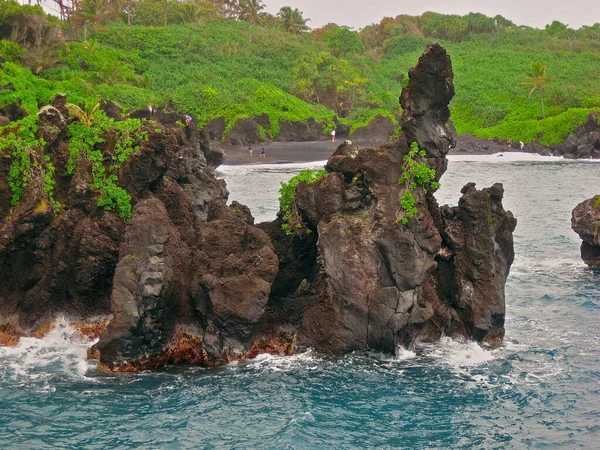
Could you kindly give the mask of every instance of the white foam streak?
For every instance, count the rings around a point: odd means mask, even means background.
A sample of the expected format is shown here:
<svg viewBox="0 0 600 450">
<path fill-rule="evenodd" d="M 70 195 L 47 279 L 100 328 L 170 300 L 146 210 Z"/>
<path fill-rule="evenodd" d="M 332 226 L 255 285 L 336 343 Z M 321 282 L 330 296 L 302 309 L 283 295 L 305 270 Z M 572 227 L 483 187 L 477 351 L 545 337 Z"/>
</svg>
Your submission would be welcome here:
<svg viewBox="0 0 600 450">
<path fill-rule="evenodd" d="M 431 345 L 427 345 L 429 351 L 428 356 L 441 360 L 445 364 L 458 368 L 478 366 L 493 360 L 495 357 L 492 351 L 484 348 L 475 342 L 471 341 L 465 342 L 460 342 L 444 336 L 437 344 Z"/>
<path fill-rule="evenodd" d="M 13 347 L 0 347 L 0 371 L 19 383 L 26 383 L 36 380 L 44 380 L 56 374 L 66 375 L 70 377 L 79 378 L 84 377 L 90 366 L 87 360 L 87 348 L 96 342 L 86 338 L 69 324 L 67 320 L 61 317 L 57 319 L 51 331 L 41 339 L 29 337 L 21 338 L 18 344 Z"/>
<path fill-rule="evenodd" d="M 448 155 L 447 157 L 450 162 L 457 161 L 502 163 L 513 162 L 528 161 L 551 162 L 584 161 L 584 160 L 572 160 L 565 159 L 561 156 L 544 156 L 532 153 L 506 152 L 501 152 L 488 155 Z M 585 160 L 586 161 L 596 161 L 594 160 Z"/>
<path fill-rule="evenodd" d="M 310 349 L 308 352 L 290 356 L 279 356 L 268 354 L 260 354 L 255 358 L 244 363 L 245 366 L 262 373 L 283 372 L 295 371 L 300 369 L 307 370 L 314 370 L 318 369 L 320 363 L 319 359 Z M 228 368 L 236 370 L 239 363 L 228 364 Z"/>
</svg>

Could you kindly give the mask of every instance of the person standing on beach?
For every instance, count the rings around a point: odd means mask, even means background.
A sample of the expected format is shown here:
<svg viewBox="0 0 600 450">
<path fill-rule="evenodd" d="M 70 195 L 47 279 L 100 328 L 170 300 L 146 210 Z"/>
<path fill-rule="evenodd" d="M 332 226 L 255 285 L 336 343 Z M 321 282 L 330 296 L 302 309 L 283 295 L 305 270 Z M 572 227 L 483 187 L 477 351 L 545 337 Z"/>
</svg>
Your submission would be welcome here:
<svg viewBox="0 0 600 450">
<path fill-rule="evenodd" d="M 149 102 L 148 107 L 150 114 L 151 118 L 154 114 L 154 109 L 151 103 L 150 104 Z"/>
<path fill-rule="evenodd" d="M 263 158 L 265 158 L 266 154 L 265 156 L 265 152 L 264 147 L 261 147 L 260 157 Z"/>
<path fill-rule="evenodd" d="M 335 138 L 336 132 L 334 128 L 331 132 L 332 140 L 332 142 L 335 142 Z"/>
<path fill-rule="evenodd" d="M 253 145 L 251 144 L 250 143 L 248 148 L 249 154 L 249 156 L 252 157 L 253 155 Z"/>
</svg>

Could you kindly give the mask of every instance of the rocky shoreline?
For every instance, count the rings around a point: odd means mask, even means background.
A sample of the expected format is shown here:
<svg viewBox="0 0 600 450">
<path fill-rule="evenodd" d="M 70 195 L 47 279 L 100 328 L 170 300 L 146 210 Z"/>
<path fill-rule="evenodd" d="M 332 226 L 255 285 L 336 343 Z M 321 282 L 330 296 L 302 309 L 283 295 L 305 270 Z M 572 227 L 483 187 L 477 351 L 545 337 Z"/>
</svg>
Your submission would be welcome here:
<svg viewBox="0 0 600 450">
<path fill-rule="evenodd" d="M 600 267 L 600 195 L 582 202 L 573 209 L 571 222 L 572 228 L 580 237 L 582 241 L 580 249 L 582 259 L 589 267 Z"/>
<path fill-rule="evenodd" d="M 81 329 L 101 338 L 87 353 L 105 371 L 137 371 L 172 364 L 218 365 L 262 353 L 291 354 L 310 347 L 330 355 L 369 349 L 394 353 L 399 347 L 449 336 L 497 345 L 504 337 L 504 284 L 514 257 L 512 234 L 517 220 L 502 207 L 503 188 L 499 183 L 481 191 L 468 183 L 457 208 L 439 207 L 432 193 L 447 166 L 446 156 L 455 140 L 448 126 L 448 105 L 454 93 L 450 59 L 443 48 L 432 43 L 409 74 L 409 83 L 401 95 L 403 132 L 395 141 L 375 147 L 360 148 L 348 142 L 336 147 L 326 165 L 326 174 L 313 184 L 299 183 L 294 202 L 297 225 L 291 234 L 282 228 L 283 210 L 275 222 L 256 225 L 247 207 L 236 202 L 227 207 L 228 194 L 224 182 L 215 178 L 214 169 L 223 161 L 223 152 L 209 145 L 208 135 L 173 110 L 133 111 L 129 117 L 140 118 L 145 139 L 119 166 L 109 165 L 124 144 L 116 125 L 106 129 L 93 148 L 95 161 L 80 156 L 71 175 L 66 168 L 73 162 L 67 128 L 81 119 L 70 115 L 64 96 L 58 96 L 37 115 L 40 144 L 27 150 L 29 157 L 58 175 L 50 192 L 44 170 L 32 170 L 19 202 L 11 208 L 8 186 L 13 155 L 4 153 L 0 166 L 2 221 L 0 228 L 0 344 L 14 344 L 19 336 L 42 336 L 59 313 L 85 324 Z M 115 170 L 114 180 L 130 194 L 133 207 L 130 220 L 105 206 L 96 178 L 108 170 Z M 107 115 L 120 122 L 120 112 L 110 104 L 101 105 Z"/>
</svg>

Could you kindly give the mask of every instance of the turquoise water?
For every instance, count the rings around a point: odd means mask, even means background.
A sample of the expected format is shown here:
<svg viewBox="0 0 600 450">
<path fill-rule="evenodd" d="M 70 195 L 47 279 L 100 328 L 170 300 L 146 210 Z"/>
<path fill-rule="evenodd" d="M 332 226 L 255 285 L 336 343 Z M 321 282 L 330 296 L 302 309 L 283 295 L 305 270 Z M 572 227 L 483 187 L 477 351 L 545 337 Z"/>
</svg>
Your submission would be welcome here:
<svg viewBox="0 0 600 450">
<path fill-rule="evenodd" d="M 0 348 L 0 448 L 21 449 L 78 448 L 101 449 L 134 448 L 266 449 L 433 448 L 599 448 L 600 440 L 600 272 L 586 268 L 579 258 L 579 239 L 570 229 L 570 211 L 577 203 L 599 192 L 600 163 L 555 160 L 511 161 L 504 157 L 452 158 L 438 195 L 439 203 L 456 203 L 461 186 L 474 180 L 480 188 L 501 180 L 506 188 L 505 204 L 520 220 L 515 233 L 516 259 L 507 284 L 507 313 L 505 346 L 492 350 L 449 340 L 404 352 L 398 359 L 379 354 L 354 354 L 339 358 L 327 358 L 311 353 L 284 358 L 262 355 L 255 360 L 215 369 L 173 368 L 159 372 L 113 376 L 100 375 L 85 359 L 86 343 L 62 320 L 44 340 L 24 339 L 16 348 Z M 278 183 L 309 165 L 223 167 L 218 172 L 227 179 L 232 198 L 248 204 L 260 219 L 269 219 L 275 214 Z"/>
</svg>

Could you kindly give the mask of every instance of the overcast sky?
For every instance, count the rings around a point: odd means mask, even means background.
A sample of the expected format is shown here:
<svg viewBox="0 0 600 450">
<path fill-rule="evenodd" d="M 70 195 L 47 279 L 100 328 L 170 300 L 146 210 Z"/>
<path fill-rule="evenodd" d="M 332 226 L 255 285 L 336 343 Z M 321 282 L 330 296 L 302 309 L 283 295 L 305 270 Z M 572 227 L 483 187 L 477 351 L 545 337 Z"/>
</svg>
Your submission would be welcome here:
<svg viewBox="0 0 600 450">
<path fill-rule="evenodd" d="M 400 14 L 419 15 L 427 11 L 431 11 L 447 14 L 465 15 L 471 12 L 479 12 L 492 17 L 499 14 L 519 25 L 526 25 L 538 28 L 543 28 L 555 19 L 574 28 L 579 28 L 583 25 L 592 25 L 600 21 L 600 1 L 596 0 L 494 0 L 413 0 L 409 1 L 379 0 L 263 0 L 269 13 L 276 14 L 282 6 L 290 6 L 303 12 L 305 18 L 310 18 L 308 25 L 313 29 L 331 22 L 340 25 L 345 25 L 358 29 L 373 23 L 378 23 L 384 16 L 394 17 Z"/>
</svg>

